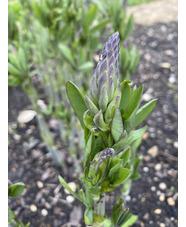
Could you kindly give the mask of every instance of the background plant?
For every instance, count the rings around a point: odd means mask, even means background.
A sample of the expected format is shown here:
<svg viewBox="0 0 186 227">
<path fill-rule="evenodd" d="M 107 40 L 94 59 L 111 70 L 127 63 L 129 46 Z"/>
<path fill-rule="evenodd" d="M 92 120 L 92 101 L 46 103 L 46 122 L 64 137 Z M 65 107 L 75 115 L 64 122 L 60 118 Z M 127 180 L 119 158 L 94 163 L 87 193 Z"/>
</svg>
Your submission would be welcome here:
<svg viewBox="0 0 186 227">
<path fill-rule="evenodd" d="M 20 195 L 21 195 L 24 190 L 24 183 L 20 182 L 13 184 L 12 185 L 8 187 L 8 196 L 11 197 L 16 197 Z M 20 220 L 16 221 L 16 218 L 14 212 L 10 209 L 12 208 L 8 207 L 8 226 L 11 227 L 29 227 L 30 225 L 30 223 L 27 223 L 25 226 Z"/>
<path fill-rule="evenodd" d="M 74 157 L 77 165 L 76 155 L 83 150 L 83 145 L 80 132 L 81 128 L 76 118 L 72 118 L 72 112 L 65 91 L 65 84 L 68 79 L 72 80 L 80 87 L 83 92 L 86 92 L 89 82 L 88 76 L 94 67 L 95 61 L 93 57 L 101 47 L 100 37 L 103 41 L 107 34 L 117 30 L 120 32 L 121 45 L 120 58 L 120 80 L 131 75 L 137 64 L 138 56 L 136 49 L 132 47 L 124 47 L 124 43 L 130 35 L 133 25 L 133 16 L 127 17 L 126 12 L 126 8 L 121 7 L 121 1 L 111 1 L 107 3 L 104 1 L 85 1 L 81 0 L 75 1 L 59 1 L 53 0 L 41 1 L 23 1 L 19 0 L 15 1 L 9 0 L 9 86 L 16 86 L 21 85 L 31 101 L 34 109 L 37 113 L 37 117 L 42 137 L 49 151 L 56 162 L 61 165 L 63 161 L 61 157 L 59 148 L 57 147 L 53 138 L 46 120 L 46 116 L 54 117 L 58 122 L 60 135 L 63 146 L 68 146 L 70 152 Z M 80 143 L 76 143 L 75 136 Z M 40 97 L 44 94 L 45 98 Z"/>
<path fill-rule="evenodd" d="M 143 90 L 143 86 L 131 88 L 129 84 L 131 81 L 124 80 L 121 84 L 119 81 L 119 53 L 120 45 L 118 32 L 115 32 L 109 39 L 105 45 L 94 73 L 89 90 L 89 96 L 85 96 L 76 85 L 68 81 L 66 87 L 68 96 L 74 110 L 84 130 L 85 149 L 84 166 L 84 176 L 79 179 L 85 184 L 84 188 L 80 189 L 78 194 L 73 192 L 61 176 L 59 178 L 60 183 L 70 192 L 86 206 L 86 210 L 84 214 L 84 218 L 86 225 L 99 226 L 127 226 L 131 225 L 136 221 L 137 217 L 128 213 L 128 208 L 122 209 L 123 199 L 119 197 L 118 201 L 112 211 L 111 220 L 105 215 L 105 194 L 124 184 L 125 191 L 129 190 L 131 184 L 131 180 L 137 178 L 139 175 L 137 171 L 142 157 L 136 156 L 136 150 L 140 142 L 142 136 L 146 129 L 146 126 L 136 130 L 135 129 L 149 114 L 155 106 L 157 100 L 152 100 L 139 109 L 141 97 Z"/>
</svg>

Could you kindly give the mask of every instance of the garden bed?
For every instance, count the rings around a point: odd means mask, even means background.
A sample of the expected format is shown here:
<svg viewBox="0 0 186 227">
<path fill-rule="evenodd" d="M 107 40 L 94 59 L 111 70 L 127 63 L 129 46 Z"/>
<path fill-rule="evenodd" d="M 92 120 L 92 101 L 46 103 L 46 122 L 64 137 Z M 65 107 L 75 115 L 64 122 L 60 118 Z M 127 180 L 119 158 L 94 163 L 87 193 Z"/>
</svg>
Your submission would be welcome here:
<svg viewBox="0 0 186 227">
<path fill-rule="evenodd" d="M 139 85 L 144 84 L 144 90 L 143 101 L 148 101 L 154 98 L 158 98 L 158 102 L 156 108 L 145 121 L 148 127 L 138 152 L 144 156 L 143 162 L 140 168 L 142 178 L 134 183 L 130 194 L 127 198 L 127 204 L 130 208 L 131 212 L 139 216 L 138 222 L 134 226 L 146 227 L 151 226 L 177 226 L 177 198 L 178 194 L 177 177 L 178 164 L 177 161 L 178 151 L 177 134 L 178 124 L 177 120 L 178 110 L 177 101 L 178 97 L 177 88 L 177 68 L 178 64 L 177 45 L 177 23 L 173 22 L 168 24 L 158 24 L 148 27 L 137 25 L 134 29 L 131 40 L 140 50 L 141 59 L 138 66 L 132 78 L 133 84 Z M 9 200 L 9 205 L 15 213 L 18 219 L 22 220 L 26 224 L 29 220 L 32 227 L 41 226 L 45 227 L 78 226 L 85 226 L 83 223 L 83 212 L 84 207 L 76 200 L 72 201 L 72 197 L 65 193 L 59 184 L 58 175 L 62 175 L 67 182 L 72 182 L 79 183 L 77 179 L 77 174 L 74 172 L 72 159 L 64 150 L 64 157 L 66 161 L 66 168 L 57 167 L 48 154 L 45 146 L 40 137 L 36 119 L 35 118 L 27 124 L 20 124 L 16 122 L 19 111 L 26 109 L 31 109 L 30 103 L 26 96 L 19 87 L 17 88 L 9 88 L 9 180 L 14 183 L 21 181 L 25 183 L 26 188 L 23 194 L 17 198 Z M 107 213 L 111 212 L 114 196 L 112 191 L 107 198 Z M 56 139 L 59 133 L 55 130 L 54 120 L 50 119 L 50 126 Z"/>
</svg>

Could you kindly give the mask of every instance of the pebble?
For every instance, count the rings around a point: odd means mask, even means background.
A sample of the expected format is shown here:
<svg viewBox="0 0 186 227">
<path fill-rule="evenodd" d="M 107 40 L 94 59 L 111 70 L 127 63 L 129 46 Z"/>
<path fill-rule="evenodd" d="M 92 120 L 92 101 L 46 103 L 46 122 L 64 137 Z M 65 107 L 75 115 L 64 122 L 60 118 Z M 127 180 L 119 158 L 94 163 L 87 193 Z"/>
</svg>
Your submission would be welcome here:
<svg viewBox="0 0 186 227">
<path fill-rule="evenodd" d="M 32 204 L 30 205 L 30 209 L 32 212 L 36 212 L 37 210 L 37 209 L 36 205 Z"/>
<path fill-rule="evenodd" d="M 159 146 L 155 145 L 154 146 L 150 148 L 147 152 L 148 154 L 155 158 L 156 157 L 158 156 L 158 147 Z"/>
<path fill-rule="evenodd" d="M 169 56 L 173 56 L 174 55 L 174 51 L 170 49 L 166 49 L 168 50 L 165 50 L 165 54 Z"/>
<path fill-rule="evenodd" d="M 151 94 L 147 93 L 145 93 L 144 95 L 143 93 L 142 100 L 143 100 L 147 102 L 151 100 L 153 98 Z"/>
<path fill-rule="evenodd" d="M 163 62 L 162 64 L 161 62 L 161 67 L 167 69 L 169 69 L 171 66 L 172 65 L 168 62 Z"/>
<path fill-rule="evenodd" d="M 36 115 L 36 112 L 32 110 L 23 110 L 25 111 L 21 111 L 19 114 L 17 119 L 19 123 L 27 123 L 31 121 Z"/>
<path fill-rule="evenodd" d="M 149 170 L 149 168 L 147 167 L 143 167 L 143 171 L 146 172 L 150 171 Z"/>
<path fill-rule="evenodd" d="M 149 218 L 149 213 L 145 213 L 145 215 L 143 217 L 144 220 L 148 220 Z"/>
<path fill-rule="evenodd" d="M 39 188 L 43 188 L 43 183 L 41 181 L 37 181 L 36 183 L 38 187 Z"/>
<path fill-rule="evenodd" d="M 161 209 L 157 209 L 153 211 L 155 212 L 153 213 L 157 214 L 161 214 L 162 210 Z"/>
<path fill-rule="evenodd" d="M 160 227 L 165 227 L 167 226 L 163 223 L 160 223 Z"/>
<path fill-rule="evenodd" d="M 145 140 L 149 137 L 149 133 L 147 132 L 146 131 L 143 135 L 143 139 Z"/>
<path fill-rule="evenodd" d="M 125 197 L 126 201 L 130 201 L 131 200 L 131 196 L 129 195 L 128 195 Z"/>
<path fill-rule="evenodd" d="M 159 187 L 161 190 L 165 190 L 167 187 L 165 183 L 163 182 L 162 181 L 159 185 Z"/>
<path fill-rule="evenodd" d="M 154 169 L 157 171 L 161 170 L 162 167 L 160 163 L 159 163 L 155 165 Z"/>
<path fill-rule="evenodd" d="M 74 193 L 76 190 L 76 184 L 74 182 L 70 182 L 69 184 L 68 182 L 68 185 Z M 70 192 L 66 189 L 64 189 L 64 191 L 66 194 L 70 194 Z"/>
<path fill-rule="evenodd" d="M 14 134 L 13 137 L 18 143 L 21 139 L 21 136 L 17 134 Z"/>
<path fill-rule="evenodd" d="M 154 186 L 152 186 L 151 189 L 151 191 L 156 191 L 156 187 Z"/>
<path fill-rule="evenodd" d="M 48 212 L 46 209 L 42 209 L 41 212 L 42 216 L 47 216 Z"/>
<path fill-rule="evenodd" d="M 75 199 L 73 199 L 75 198 L 70 195 L 69 194 L 66 198 L 66 201 L 70 203 L 73 203 Z"/>
<path fill-rule="evenodd" d="M 178 149 L 178 142 L 176 140 L 173 144 L 174 148 Z"/>
<path fill-rule="evenodd" d="M 169 78 L 169 83 L 173 84 L 174 83 L 176 82 L 176 78 L 175 74 L 171 74 Z"/>
<path fill-rule="evenodd" d="M 175 204 L 175 202 L 173 198 L 171 197 L 170 196 L 167 200 L 168 205 L 170 206 L 174 206 Z"/>
</svg>

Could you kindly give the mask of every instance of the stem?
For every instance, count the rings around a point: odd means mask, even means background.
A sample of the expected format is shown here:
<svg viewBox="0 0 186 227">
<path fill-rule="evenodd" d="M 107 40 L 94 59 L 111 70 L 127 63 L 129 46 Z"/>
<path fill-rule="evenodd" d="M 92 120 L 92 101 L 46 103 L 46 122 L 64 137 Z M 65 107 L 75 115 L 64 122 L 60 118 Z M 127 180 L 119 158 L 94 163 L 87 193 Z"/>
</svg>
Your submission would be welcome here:
<svg viewBox="0 0 186 227">
<path fill-rule="evenodd" d="M 98 201 L 96 200 L 93 201 L 94 215 L 94 222 L 92 226 L 93 227 L 104 227 L 105 206 L 105 193 L 103 193 L 100 197 L 100 199 Z"/>
</svg>

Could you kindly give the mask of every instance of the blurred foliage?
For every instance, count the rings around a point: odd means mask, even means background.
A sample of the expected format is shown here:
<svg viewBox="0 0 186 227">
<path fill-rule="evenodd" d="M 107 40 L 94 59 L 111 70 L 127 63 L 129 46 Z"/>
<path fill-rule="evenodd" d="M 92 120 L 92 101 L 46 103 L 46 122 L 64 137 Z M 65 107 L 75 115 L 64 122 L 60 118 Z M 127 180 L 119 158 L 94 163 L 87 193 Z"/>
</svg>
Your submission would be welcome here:
<svg viewBox="0 0 186 227">
<path fill-rule="evenodd" d="M 24 183 L 20 182 L 13 184 L 12 185 L 8 187 L 8 196 L 11 197 L 16 197 L 22 194 L 24 190 L 24 185 L 25 187 Z M 11 227 L 29 227 L 30 225 L 30 223 L 27 223 L 25 226 L 20 220 L 16 221 L 16 217 L 14 212 L 12 211 L 10 207 L 8 207 L 8 226 Z"/>
<path fill-rule="evenodd" d="M 59 121 L 59 129 L 63 143 L 69 145 L 72 154 L 76 153 L 83 148 L 83 144 L 79 144 L 79 149 L 74 141 L 75 137 L 80 143 L 80 123 L 72 118 L 72 111 L 69 102 L 65 93 L 65 84 L 67 80 L 73 80 L 83 92 L 87 91 L 94 66 L 98 60 L 99 51 L 102 47 L 101 42 L 103 43 L 113 32 L 118 31 L 120 35 L 120 44 L 121 48 L 120 55 L 120 80 L 129 79 L 136 67 L 139 59 L 139 54 L 136 48 L 129 43 L 129 37 L 133 29 L 134 20 L 132 15 L 128 17 L 126 11 L 126 1 L 116 0 L 110 0 L 106 1 L 100 0 L 78 0 L 74 1 L 68 0 L 9 0 L 8 3 L 8 27 L 8 70 L 9 74 L 8 78 L 9 86 L 16 86 L 21 85 L 33 104 L 33 108 L 37 111 L 39 124 L 42 136 L 51 153 L 51 146 L 53 151 L 57 149 L 50 133 L 49 128 L 45 119 L 45 115 L 52 116 Z M 45 97 L 44 101 L 45 108 L 38 104 L 41 98 L 41 92 Z M 57 154 L 53 154 L 53 157 L 60 159 Z"/>
<path fill-rule="evenodd" d="M 141 5 L 139 4 L 148 3 L 153 1 L 155 0 L 128 0 L 127 5 L 130 6 Z"/>
</svg>

